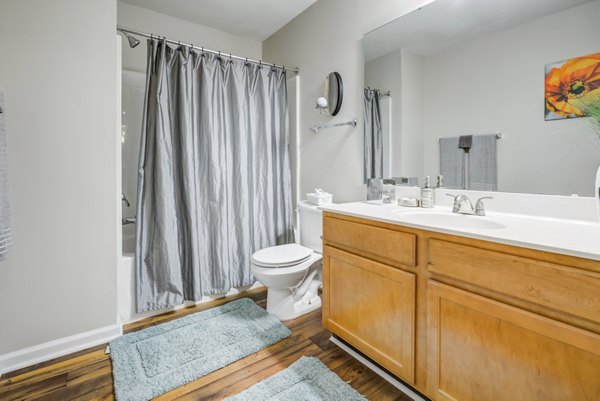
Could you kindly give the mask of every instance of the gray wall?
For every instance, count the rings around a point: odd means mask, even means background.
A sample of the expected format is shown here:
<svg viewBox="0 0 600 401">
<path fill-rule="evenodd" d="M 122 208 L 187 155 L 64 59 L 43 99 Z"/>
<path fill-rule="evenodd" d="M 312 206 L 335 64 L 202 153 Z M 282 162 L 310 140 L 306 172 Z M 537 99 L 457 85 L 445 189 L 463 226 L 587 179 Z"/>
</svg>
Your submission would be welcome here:
<svg viewBox="0 0 600 401">
<path fill-rule="evenodd" d="M 0 262 L 0 354 L 63 337 L 115 324 L 117 315 L 116 272 L 117 201 L 116 120 L 116 4 L 114 0 L 83 1 L 79 0 L 0 0 L 0 90 L 5 93 L 8 140 L 9 178 L 13 214 L 14 248 L 7 261 Z"/>
<path fill-rule="evenodd" d="M 300 165 L 300 195 L 320 187 L 334 194 L 334 202 L 340 202 L 364 199 L 367 194 L 363 182 L 363 65 L 362 38 L 365 33 L 429 2 L 425 0 L 380 0 L 376 2 L 365 0 L 320 0 L 263 43 L 263 58 L 287 65 L 299 67 L 301 71 L 300 86 L 300 133 L 299 137 Z M 321 116 L 314 108 L 315 102 L 322 92 L 322 82 L 330 71 L 339 71 L 344 80 L 344 103 L 338 117 Z M 323 130 L 317 135 L 307 131 L 309 127 L 316 124 L 347 121 L 357 118 L 360 125 L 354 129 L 347 127 Z"/>
<path fill-rule="evenodd" d="M 262 45 L 260 41 L 240 36 L 186 21 L 139 7 L 119 2 L 117 6 L 117 16 L 118 24 L 128 28 L 167 37 L 171 39 L 206 47 L 215 50 L 251 58 L 260 59 L 262 54 Z M 145 72 L 146 66 L 146 38 L 139 38 L 142 43 L 132 50 L 129 46 L 127 40 L 123 38 L 123 69 Z"/>
</svg>

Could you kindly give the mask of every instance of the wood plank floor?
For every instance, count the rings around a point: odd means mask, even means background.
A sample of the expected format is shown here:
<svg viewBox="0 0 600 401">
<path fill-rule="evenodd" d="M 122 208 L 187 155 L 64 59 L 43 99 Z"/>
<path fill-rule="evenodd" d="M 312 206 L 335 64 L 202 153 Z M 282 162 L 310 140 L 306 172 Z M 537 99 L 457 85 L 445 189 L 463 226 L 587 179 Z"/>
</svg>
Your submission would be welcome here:
<svg viewBox="0 0 600 401">
<path fill-rule="evenodd" d="M 321 314 L 319 310 L 285 323 L 293 331 L 290 337 L 256 353 L 156 398 L 160 400 L 219 400 L 238 393 L 258 382 L 282 370 L 304 355 L 317 357 L 328 367 L 370 400 L 375 401 L 391 400 L 410 401 L 408 397 L 329 341 L 330 333 L 321 325 Z M 109 356 L 104 353 L 103 345 L 3 375 L 0 385 L 0 400 L 114 400 L 111 364 Z M 266 307 L 266 290 L 258 289 L 249 292 L 146 319 L 126 326 L 124 332 L 132 332 L 216 306 L 240 297 L 249 297 L 262 307 Z"/>
</svg>

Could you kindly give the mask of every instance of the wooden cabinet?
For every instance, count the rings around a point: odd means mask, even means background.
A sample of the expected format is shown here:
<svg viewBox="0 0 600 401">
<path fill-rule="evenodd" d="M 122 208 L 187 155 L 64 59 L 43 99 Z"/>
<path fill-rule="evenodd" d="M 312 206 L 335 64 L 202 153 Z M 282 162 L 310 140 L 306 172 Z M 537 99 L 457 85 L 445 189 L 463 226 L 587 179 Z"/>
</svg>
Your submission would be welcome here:
<svg viewBox="0 0 600 401">
<path fill-rule="evenodd" d="M 555 400 L 600 401 L 600 262 L 384 223 L 326 212 L 323 231 L 324 253 L 323 323 L 325 327 L 401 379 L 435 401 L 504 401 Z"/>
<path fill-rule="evenodd" d="M 400 378 L 412 384 L 414 373 L 415 275 L 335 248 L 327 247 L 324 251 L 323 275 L 324 283 L 323 296 L 325 300 L 323 310 L 323 321 L 325 326 Z"/>
<path fill-rule="evenodd" d="M 600 336 L 565 324 L 461 290 L 430 281 L 428 288 L 427 344 L 428 348 L 428 394 L 436 400 L 459 401 L 491 400 L 498 401 L 564 401 L 568 400 L 587 401 L 598 401 L 600 397 Z"/>
</svg>

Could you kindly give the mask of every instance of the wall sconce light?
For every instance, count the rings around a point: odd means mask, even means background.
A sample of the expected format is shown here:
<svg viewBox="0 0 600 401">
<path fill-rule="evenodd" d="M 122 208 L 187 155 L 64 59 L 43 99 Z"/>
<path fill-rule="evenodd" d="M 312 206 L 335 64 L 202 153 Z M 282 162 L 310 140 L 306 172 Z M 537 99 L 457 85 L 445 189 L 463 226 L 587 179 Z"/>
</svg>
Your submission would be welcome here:
<svg viewBox="0 0 600 401">
<path fill-rule="evenodd" d="M 318 109 L 321 114 L 325 113 L 328 114 L 329 114 L 328 107 L 328 102 L 326 98 L 324 97 L 319 97 L 316 102 L 316 104 L 315 108 Z"/>
</svg>

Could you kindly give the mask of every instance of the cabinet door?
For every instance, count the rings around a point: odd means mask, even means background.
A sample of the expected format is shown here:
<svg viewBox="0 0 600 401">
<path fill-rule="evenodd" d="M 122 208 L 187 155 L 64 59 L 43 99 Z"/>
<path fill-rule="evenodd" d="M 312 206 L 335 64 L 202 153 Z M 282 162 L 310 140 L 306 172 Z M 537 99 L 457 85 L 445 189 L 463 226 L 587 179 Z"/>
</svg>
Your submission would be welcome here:
<svg viewBox="0 0 600 401">
<path fill-rule="evenodd" d="M 330 247 L 325 247 L 323 262 L 323 320 L 324 326 L 365 354 L 396 375 L 410 383 L 414 381 L 414 341 L 415 319 L 415 275 L 401 270 Z"/>
<path fill-rule="evenodd" d="M 427 383 L 428 395 L 436 400 L 471 401 L 491 400 L 498 401 L 564 401 L 568 400 L 587 401 L 598 401 L 600 397 L 600 336 L 550 319 L 445 285 L 430 281 L 428 285 L 428 311 L 427 330 L 428 374 Z"/>
</svg>

